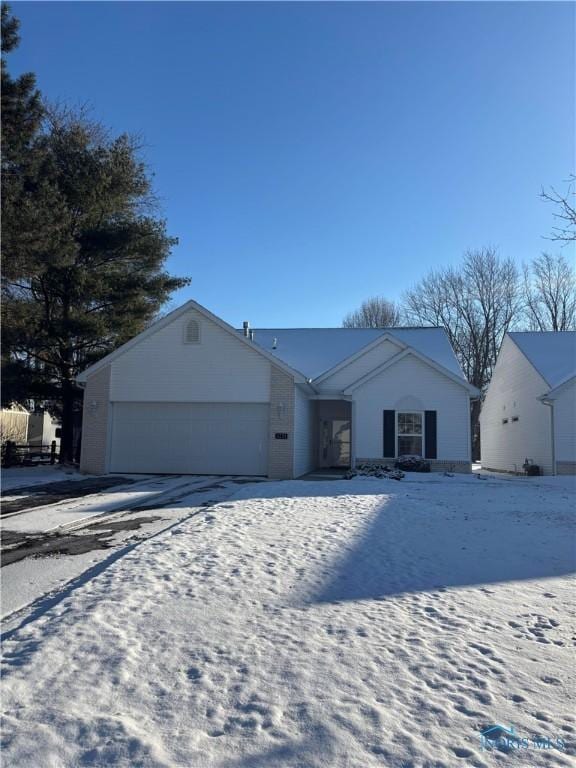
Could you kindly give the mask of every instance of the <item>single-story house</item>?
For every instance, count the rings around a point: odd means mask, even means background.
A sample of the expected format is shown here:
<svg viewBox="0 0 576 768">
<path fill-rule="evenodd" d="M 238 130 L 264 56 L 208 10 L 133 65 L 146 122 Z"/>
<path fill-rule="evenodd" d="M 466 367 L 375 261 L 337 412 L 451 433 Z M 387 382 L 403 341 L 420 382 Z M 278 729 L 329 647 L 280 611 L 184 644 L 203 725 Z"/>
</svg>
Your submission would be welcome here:
<svg viewBox="0 0 576 768">
<path fill-rule="evenodd" d="M 522 472 L 526 460 L 539 466 L 542 474 L 576 474 L 576 331 L 558 332 L 510 332 L 505 335 L 480 416 L 481 432 L 481 460 L 483 468 L 508 472 Z"/>
<path fill-rule="evenodd" d="M 242 329 L 235 329 L 194 301 L 189 301 L 83 372 L 77 381 L 85 387 L 81 470 L 90 473 L 169 473 L 259 475 L 274 478 L 295 478 L 320 468 L 353 466 L 360 462 L 390 462 L 400 455 L 422 455 L 431 460 L 433 469 L 471 470 L 470 400 L 480 394 L 464 377 L 444 330 L 435 328 L 348 329 L 342 328 L 298 329 L 251 329 L 246 321 Z"/>
</svg>

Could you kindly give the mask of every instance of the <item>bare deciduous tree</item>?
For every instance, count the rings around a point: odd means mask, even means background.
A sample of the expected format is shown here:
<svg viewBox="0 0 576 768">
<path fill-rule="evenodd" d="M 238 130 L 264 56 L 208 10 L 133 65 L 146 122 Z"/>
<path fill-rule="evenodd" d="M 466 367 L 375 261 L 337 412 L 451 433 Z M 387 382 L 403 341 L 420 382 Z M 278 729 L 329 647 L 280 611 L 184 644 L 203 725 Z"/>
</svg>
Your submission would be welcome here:
<svg viewBox="0 0 576 768">
<path fill-rule="evenodd" d="M 568 180 L 568 188 L 566 193 L 560 193 L 553 187 L 541 190 L 541 198 L 545 201 L 553 204 L 557 209 L 554 216 L 559 225 L 553 227 L 549 239 L 566 243 L 576 241 L 576 208 L 574 202 L 574 198 L 576 198 L 576 176 L 572 173 Z"/>
<path fill-rule="evenodd" d="M 545 331 L 559 331 L 576 329 L 576 272 L 567 259 L 562 255 L 554 256 L 544 252 L 524 268 L 523 290 L 524 296 L 524 314 L 530 330 Z"/>
<path fill-rule="evenodd" d="M 502 259 L 493 248 L 466 252 L 462 267 L 442 269 L 431 273 L 405 294 L 405 315 L 410 324 L 443 327 L 447 333 L 467 379 L 482 392 L 487 388 L 504 334 L 512 325 L 521 307 L 521 292 L 517 268 L 510 259 Z M 479 434 L 478 423 L 480 401 L 473 403 L 471 414 L 474 458 L 479 458 Z"/>
<path fill-rule="evenodd" d="M 376 296 L 363 301 L 360 308 L 348 314 L 343 320 L 342 325 L 346 328 L 381 328 L 398 326 L 401 321 L 401 314 L 400 309 L 397 304 L 382 297 Z"/>
</svg>

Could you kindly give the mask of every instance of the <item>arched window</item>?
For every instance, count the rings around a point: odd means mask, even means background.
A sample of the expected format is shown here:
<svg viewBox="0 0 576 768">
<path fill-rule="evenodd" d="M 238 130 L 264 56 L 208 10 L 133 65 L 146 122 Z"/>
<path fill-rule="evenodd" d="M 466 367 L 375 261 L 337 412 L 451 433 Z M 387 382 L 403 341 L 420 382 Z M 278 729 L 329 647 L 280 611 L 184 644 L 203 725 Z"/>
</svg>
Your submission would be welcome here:
<svg viewBox="0 0 576 768">
<path fill-rule="evenodd" d="M 191 319 L 186 323 L 185 328 L 184 339 L 185 343 L 189 343 L 196 344 L 200 343 L 200 327 L 199 323 L 195 319 Z"/>
</svg>

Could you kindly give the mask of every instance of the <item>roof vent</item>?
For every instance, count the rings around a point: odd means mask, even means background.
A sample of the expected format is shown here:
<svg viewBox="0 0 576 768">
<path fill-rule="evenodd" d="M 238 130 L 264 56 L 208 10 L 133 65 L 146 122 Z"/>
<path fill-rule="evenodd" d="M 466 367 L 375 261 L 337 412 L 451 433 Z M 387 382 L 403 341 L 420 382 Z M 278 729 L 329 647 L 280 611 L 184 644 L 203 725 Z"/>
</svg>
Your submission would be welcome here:
<svg viewBox="0 0 576 768">
<path fill-rule="evenodd" d="M 253 329 L 250 329 L 249 332 L 249 337 L 252 342 L 254 340 L 254 336 L 255 334 Z"/>
<path fill-rule="evenodd" d="M 200 342 L 200 325 L 194 318 L 188 321 L 185 327 L 185 331 L 184 340 L 187 343 L 196 343 L 196 344 Z"/>
<path fill-rule="evenodd" d="M 250 337 L 249 336 L 249 325 L 250 327 L 249 321 L 244 321 L 243 324 L 243 333 L 246 338 Z"/>
<path fill-rule="evenodd" d="M 272 345 L 272 349 L 276 349 L 277 347 L 277 337 L 274 337 L 273 340 Z"/>
</svg>

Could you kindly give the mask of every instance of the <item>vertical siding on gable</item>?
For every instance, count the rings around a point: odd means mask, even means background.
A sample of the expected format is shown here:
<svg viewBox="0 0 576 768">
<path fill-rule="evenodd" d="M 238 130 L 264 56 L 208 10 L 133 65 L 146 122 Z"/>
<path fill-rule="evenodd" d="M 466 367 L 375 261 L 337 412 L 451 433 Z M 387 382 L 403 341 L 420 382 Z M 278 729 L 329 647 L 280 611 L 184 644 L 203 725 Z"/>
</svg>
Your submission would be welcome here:
<svg viewBox="0 0 576 768">
<path fill-rule="evenodd" d="M 0 410 L 0 430 L 5 439 L 10 439 L 17 443 L 26 443 L 30 432 L 30 414 L 26 411 L 19 411 L 8 408 Z"/>
<path fill-rule="evenodd" d="M 319 392 L 339 392 L 369 373 L 392 357 L 400 352 L 402 348 L 388 340 L 381 343 L 371 350 L 363 354 L 355 360 L 347 365 L 319 384 L 318 389 Z"/>
<path fill-rule="evenodd" d="M 551 417 L 550 408 L 537 399 L 549 390 L 549 386 L 509 337 L 505 338 L 480 415 L 481 433 L 481 461 L 484 468 L 510 472 L 522 472 L 522 465 L 527 457 L 539 465 L 545 474 L 552 474 Z M 507 424 L 502 423 L 502 419 L 509 419 Z M 512 417 L 518 417 L 518 421 L 513 422 Z"/>
<path fill-rule="evenodd" d="M 437 410 L 437 460 L 470 462 L 469 423 L 470 415 L 469 396 L 467 390 L 414 356 L 409 355 L 364 384 L 352 393 L 355 403 L 356 453 L 359 458 L 374 459 L 383 456 L 383 410 Z"/>
<path fill-rule="evenodd" d="M 573 383 L 565 387 L 554 402 L 554 425 L 555 447 L 555 457 L 557 462 L 576 462 L 576 383 Z"/>
<path fill-rule="evenodd" d="M 309 399 L 299 388 L 295 387 L 294 437 L 294 477 L 299 477 L 314 470 L 315 466 L 314 457 L 314 423 L 315 401 Z"/>
<path fill-rule="evenodd" d="M 270 363 L 255 350 L 199 313 L 191 310 L 136 345 L 112 363 L 111 400 L 134 402 L 268 402 L 270 397 Z M 185 343 L 185 328 L 191 319 L 196 319 L 200 327 L 200 344 Z"/>
</svg>

